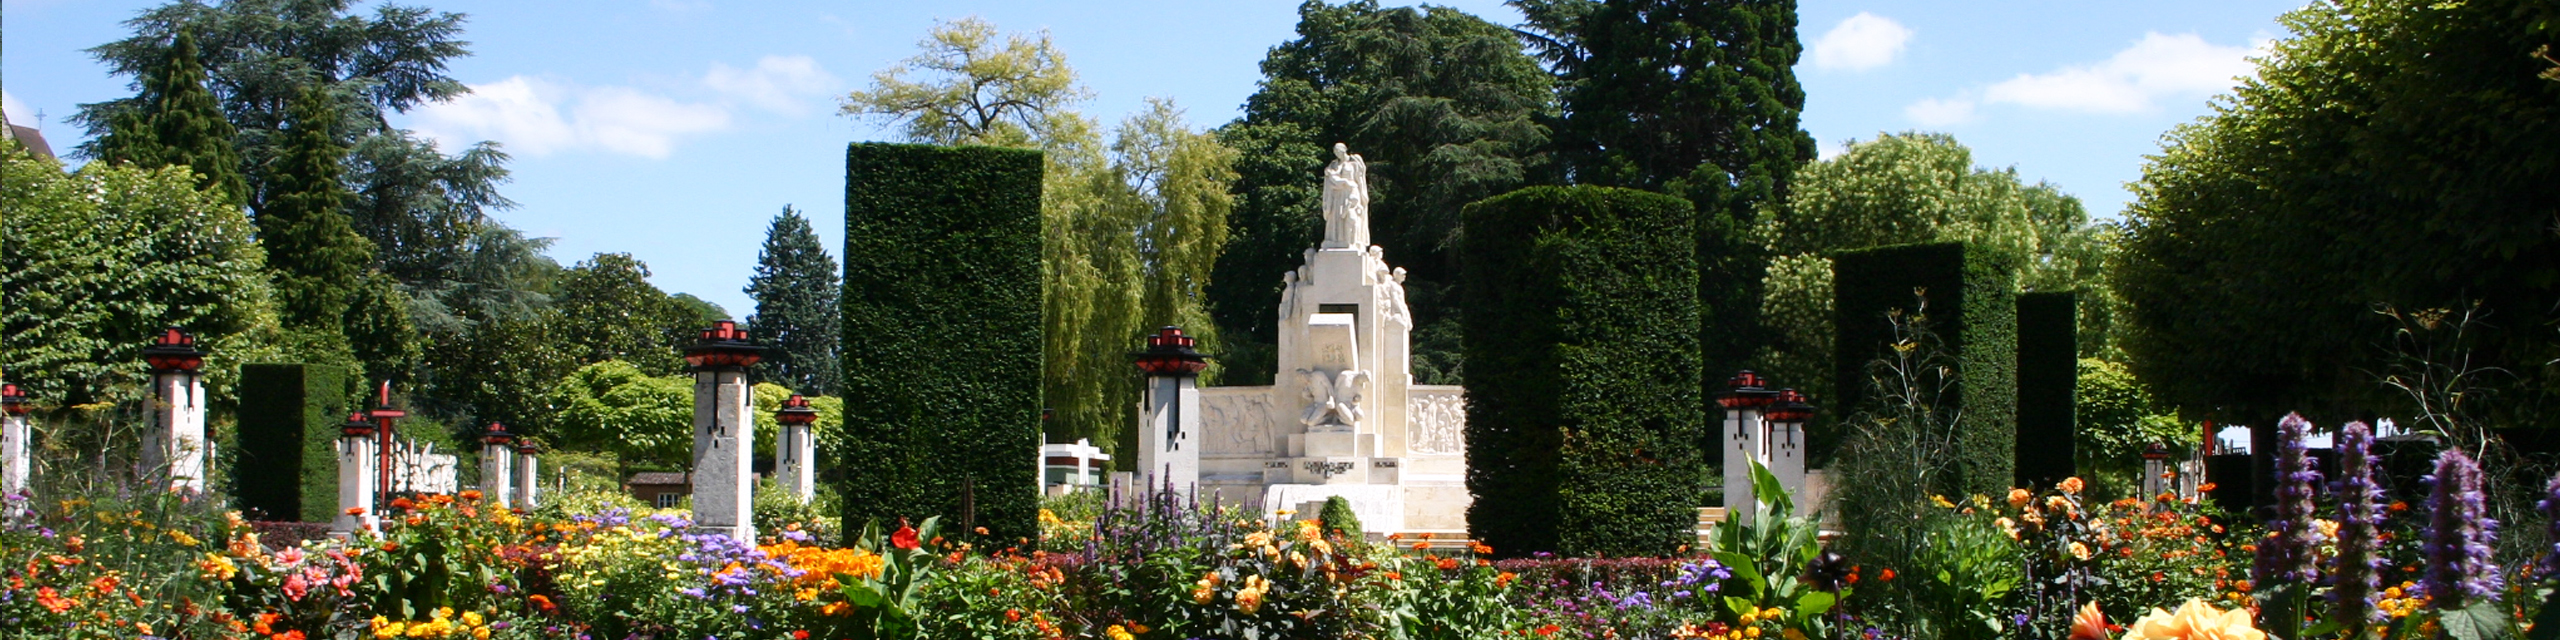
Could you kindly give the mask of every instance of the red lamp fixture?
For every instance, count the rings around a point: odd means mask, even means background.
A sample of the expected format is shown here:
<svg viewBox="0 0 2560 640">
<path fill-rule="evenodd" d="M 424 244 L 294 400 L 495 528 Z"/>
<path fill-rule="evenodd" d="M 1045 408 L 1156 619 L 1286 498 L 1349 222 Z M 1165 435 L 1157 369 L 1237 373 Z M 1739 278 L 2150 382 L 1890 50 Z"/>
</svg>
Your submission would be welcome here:
<svg viewBox="0 0 2560 640">
<path fill-rule="evenodd" d="M 485 444 L 504 447 L 514 441 L 515 435 L 507 431 L 502 423 L 492 422 L 484 433 L 481 440 Z"/>
<path fill-rule="evenodd" d="M 12 416 L 23 416 L 28 414 L 31 410 L 26 401 L 26 397 L 21 388 L 14 384 L 0 385 L 0 411 Z"/>
<path fill-rule="evenodd" d="M 1206 368 L 1207 356 L 1196 350 L 1196 338 L 1185 335 L 1178 327 L 1164 326 L 1155 334 L 1147 337 L 1148 349 L 1133 356 L 1138 368 L 1150 376 L 1179 377 L 1193 377 Z"/>
<path fill-rule="evenodd" d="M 205 353 L 198 349 L 195 337 L 176 328 L 167 328 L 152 344 L 142 350 L 142 354 L 155 373 L 191 373 L 201 369 Z"/>
<path fill-rule="evenodd" d="M 530 456 L 538 454 L 542 451 L 539 445 L 528 439 L 519 439 L 514 447 L 517 454 L 524 456 Z"/>
<path fill-rule="evenodd" d="M 814 423 L 821 414 L 810 405 L 809 401 L 802 395 L 794 394 L 785 400 L 781 408 L 776 411 L 775 416 L 776 421 L 787 426 L 806 426 Z"/>
<path fill-rule="evenodd" d="M 1718 397 L 1716 401 L 1719 406 L 1729 410 L 1754 409 L 1767 407 L 1778 399 L 1780 392 L 1768 389 L 1767 381 L 1762 375 L 1750 370 L 1743 370 L 1728 380 L 1729 392 Z"/>
<path fill-rule="evenodd" d="M 695 343 L 684 348 L 684 359 L 691 368 L 697 371 L 716 371 L 741 370 L 760 362 L 764 348 L 750 341 L 748 332 L 737 328 L 735 321 L 721 320 L 711 328 L 703 330 Z"/>
<path fill-rule="evenodd" d="M 1806 397 L 1795 389 L 1790 388 L 1777 391 L 1774 395 L 1774 403 L 1766 409 L 1764 414 L 1769 421 L 1780 423 L 1799 424 L 1808 421 L 1816 408 L 1805 402 Z"/>
<path fill-rule="evenodd" d="M 342 437 L 358 439 L 368 439 L 374 436 L 375 428 L 364 413 L 358 412 L 349 415 L 346 423 L 342 425 Z"/>
<path fill-rule="evenodd" d="M 2142 458 L 2147 461 L 2164 461 L 2170 457 L 2169 448 L 2163 443 L 2154 442 L 2147 445 L 2141 455 Z"/>
</svg>

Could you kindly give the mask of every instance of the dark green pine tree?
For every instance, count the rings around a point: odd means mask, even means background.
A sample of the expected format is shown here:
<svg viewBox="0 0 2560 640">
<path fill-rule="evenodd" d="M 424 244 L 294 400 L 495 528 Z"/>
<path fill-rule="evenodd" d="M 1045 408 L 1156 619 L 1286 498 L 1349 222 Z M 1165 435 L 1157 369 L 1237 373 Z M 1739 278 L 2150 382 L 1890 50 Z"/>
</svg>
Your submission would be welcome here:
<svg viewBox="0 0 2560 640">
<path fill-rule="evenodd" d="M 298 96 L 274 166 L 269 167 L 270 182 L 255 219 L 270 268 L 275 274 L 279 306 L 286 324 L 344 335 L 343 318 L 367 281 L 372 249 L 368 241 L 355 233 L 342 208 L 350 196 L 341 180 L 345 151 L 331 128 L 339 116 L 324 91 L 316 87 Z"/>
<path fill-rule="evenodd" d="M 1554 149 L 1571 182 L 1653 190 L 1687 197 L 1696 206 L 1704 370 L 1708 385 L 1716 384 L 1747 364 L 1757 343 L 1760 291 L 1768 260 L 1750 234 L 1761 206 L 1785 200 L 1794 169 L 1817 156 L 1816 142 L 1798 124 L 1805 96 L 1792 71 L 1801 53 L 1795 0 L 1514 0 L 1532 31 L 1531 45 L 1559 76 L 1561 117 L 1555 127 Z"/>
<path fill-rule="evenodd" d="M 755 300 L 756 309 L 747 322 L 757 339 L 772 348 L 758 368 L 757 378 L 786 386 L 808 396 L 835 394 L 839 381 L 838 345 L 841 333 L 839 295 L 841 289 L 838 263 L 828 254 L 806 218 L 788 205 L 771 223 L 756 271 L 745 291 Z"/>
<path fill-rule="evenodd" d="M 181 31 L 164 62 L 142 74 L 138 108 L 128 108 L 114 117 L 108 133 L 95 143 L 90 152 L 97 159 L 151 168 L 175 165 L 189 166 L 198 177 L 198 186 L 219 189 L 234 206 L 245 205 L 249 194 L 241 159 L 234 146 L 235 129 L 227 119 L 214 95 L 205 86 L 207 76 L 192 35 Z"/>
</svg>

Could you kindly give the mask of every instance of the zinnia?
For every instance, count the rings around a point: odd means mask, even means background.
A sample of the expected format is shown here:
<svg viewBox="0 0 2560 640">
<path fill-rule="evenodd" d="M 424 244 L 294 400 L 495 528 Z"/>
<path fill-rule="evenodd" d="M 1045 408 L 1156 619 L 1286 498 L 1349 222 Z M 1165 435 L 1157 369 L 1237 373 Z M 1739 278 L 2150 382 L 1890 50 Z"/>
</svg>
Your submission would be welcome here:
<svg viewBox="0 0 2560 640">
<path fill-rule="evenodd" d="M 2109 640 L 2104 616 L 2097 603 L 2093 601 L 2082 606 L 2074 617 L 2070 632 L 2069 640 Z"/>
<path fill-rule="evenodd" d="M 2173 614 L 2156 608 L 2127 628 L 2122 640 L 2265 640 L 2265 634 L 2254 626 L 2246 609 L 2220 610 L 2198 599 L 2190 599 Z"/>
</svg>

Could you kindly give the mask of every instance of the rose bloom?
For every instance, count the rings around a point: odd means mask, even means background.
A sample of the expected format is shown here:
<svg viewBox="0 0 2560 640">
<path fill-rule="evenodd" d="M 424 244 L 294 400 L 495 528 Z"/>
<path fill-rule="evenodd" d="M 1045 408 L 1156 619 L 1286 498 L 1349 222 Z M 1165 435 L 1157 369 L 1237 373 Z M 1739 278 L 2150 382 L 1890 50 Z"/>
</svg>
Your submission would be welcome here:
<svg viewBox="0 0 2560 640">
<path fill-rule="evenodd" d="M 2266 640 L 2266 635 L 2253 626 L 2249 612 L 2244 609 L 2220 610 L 2197 599 L 2190 599 L 2173 614 L 2156 608 L 2130 626 L 2122 640 Z"/>
</svg>

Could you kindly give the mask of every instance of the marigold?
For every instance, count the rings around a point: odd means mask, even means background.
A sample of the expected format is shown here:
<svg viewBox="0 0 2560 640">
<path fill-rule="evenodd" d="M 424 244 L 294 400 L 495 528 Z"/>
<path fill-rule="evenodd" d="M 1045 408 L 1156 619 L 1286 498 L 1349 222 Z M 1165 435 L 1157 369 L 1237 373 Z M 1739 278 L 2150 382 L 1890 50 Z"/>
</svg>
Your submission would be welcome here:
<svg viewBox="0 0 2560 640">
<path fill-rule="evenodd" d="M 2073 477 L 2067 477 L 2058 484 L 2057 488 L 2065 493 L 2072 494 L 2080 494 L 2085 487 L 2084 482 L 2079 478 L 2075 476 Z"/>
</svg>

